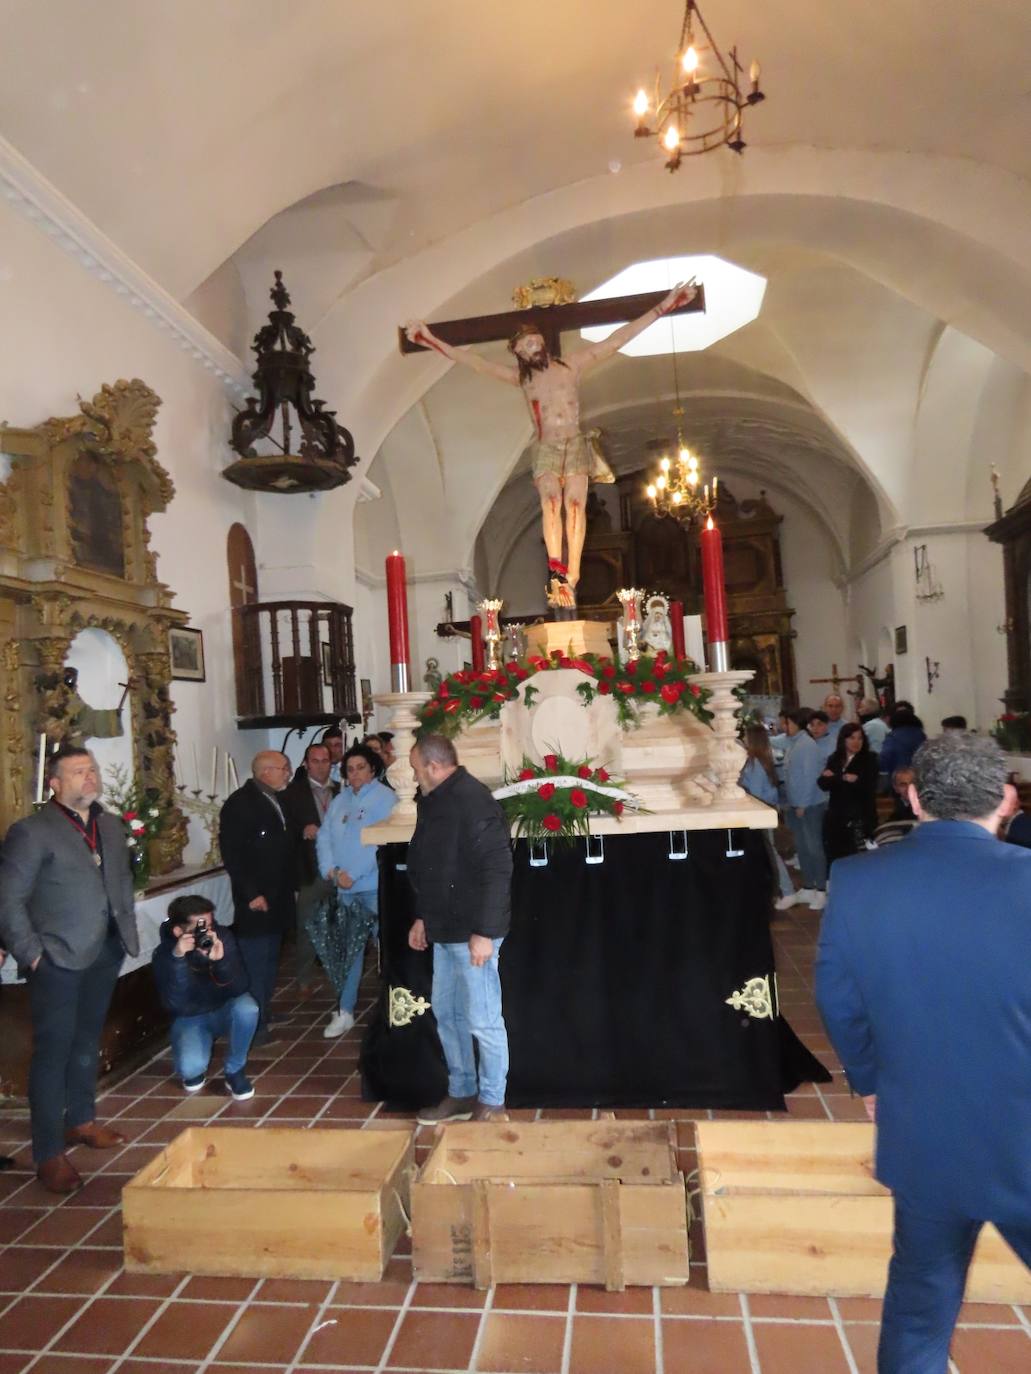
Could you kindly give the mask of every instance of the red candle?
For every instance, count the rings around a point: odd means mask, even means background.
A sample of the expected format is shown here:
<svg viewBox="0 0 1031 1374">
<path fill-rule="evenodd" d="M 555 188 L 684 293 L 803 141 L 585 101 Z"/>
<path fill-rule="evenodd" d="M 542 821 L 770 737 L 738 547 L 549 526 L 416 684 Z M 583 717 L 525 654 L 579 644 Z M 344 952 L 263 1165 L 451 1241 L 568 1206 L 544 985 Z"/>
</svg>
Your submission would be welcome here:
<svg viewBox="0 0 1031 1374">
<path fill-rule="evenodd" d="M 403 665 L 406 669 L 409 662 L 409 643 L 405 559 L 398 551 L 394 551 L 386 559 L 386 584 L 390 655 L 391 666 Z"/>
<path fill-rule="evenodd" d="M 470 619 L 471 653 L 472 669 L 476 672 L 483 672 L 485 665 L 482 624 L 480 615 L 473 615 Z"/>
<path fill-rule="evenodd" d="M 672 651 L 674 659 L 681 660 L 686 657 L 683 604 L 679 601 L 675 600 L 669 604 L 669 612 L 671 625 Z"/>
<path fill-rule="evenodd" d="M 700 543 L 707 638 L 709 643 L 725 642 L 729 639 L 725 588 L 722 537 L 710 514 L 700 534 Z"/>
</svg>

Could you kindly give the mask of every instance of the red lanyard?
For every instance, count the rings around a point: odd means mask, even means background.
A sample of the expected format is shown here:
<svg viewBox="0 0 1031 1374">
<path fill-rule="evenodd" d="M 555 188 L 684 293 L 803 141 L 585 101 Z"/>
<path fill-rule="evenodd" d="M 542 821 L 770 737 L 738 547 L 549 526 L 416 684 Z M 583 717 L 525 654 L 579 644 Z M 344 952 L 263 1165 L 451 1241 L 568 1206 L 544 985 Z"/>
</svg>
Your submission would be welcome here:
<svg viewBox="0 0 1031 1374">
<path fill-rule="evenodd" d="M 81 834 L 92 854 L 95 864 L 99 867 L 101 863 L 101 858 L 98 848 L 98 819 L 96 814 L 92 813 L 90 817 L 90 826 L 88 830 L 78 816 L 62 807 L 63 813 L 69 821 Z"/>
</svg>

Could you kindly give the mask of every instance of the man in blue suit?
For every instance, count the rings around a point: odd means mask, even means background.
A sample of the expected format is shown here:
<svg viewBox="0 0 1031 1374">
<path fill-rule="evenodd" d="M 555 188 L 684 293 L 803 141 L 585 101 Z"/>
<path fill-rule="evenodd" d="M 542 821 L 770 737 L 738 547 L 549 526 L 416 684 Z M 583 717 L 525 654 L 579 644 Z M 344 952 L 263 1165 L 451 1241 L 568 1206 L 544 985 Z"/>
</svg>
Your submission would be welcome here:
<svg viewBox="0 0 1031 1374">
<path fill-rule="evenodd" d="M 916 752 L 910 800 L 921 823 L 904 840 L 878 852 L 854 856 L 836 864 L 817 957 L 815 997 L 851 1084 L 877 1123 L 876 1177 L 895 1194 L 895 1228 L 878 1355 L 878 1374 L 943 1374 L 971 1257 L 982 1223 L 992 1221 L 1019 1256 L 1031 1267 L 1031 853 L 996 839 L 997 823 L 1010 808 L 1004 757 L 990 738 L 952 733 L 926 743 Z"/>
</svg>

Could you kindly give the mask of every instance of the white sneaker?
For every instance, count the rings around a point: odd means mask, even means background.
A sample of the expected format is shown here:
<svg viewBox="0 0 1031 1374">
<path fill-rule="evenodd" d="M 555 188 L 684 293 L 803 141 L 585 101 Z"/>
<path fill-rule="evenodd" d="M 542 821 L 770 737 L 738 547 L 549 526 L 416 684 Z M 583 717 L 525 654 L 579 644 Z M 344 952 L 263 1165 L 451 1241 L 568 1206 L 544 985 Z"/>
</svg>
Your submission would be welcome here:
<svg viewBox="0 0 1031 1374">
<path fill-rule="evenodd" d="M 328 1024 L 323 1030 L 323 1037 L 328 1039 L 337 1038 L 349 1031 L 355 1025 L 355 1019 L 352 1013 L 345 1011 L 338 1011 L 333 1013 Z"/>
<path fill-rule="evenodd" d="M 823 891 L 814 891 L 809 902 L 810 910 L 816 911 L 823 910 L 826 904 L 826 893 Z"/>
<path fill-rule="evenodd" d="M 802 894 L 798 892 L 794 892 L 778 899 L 774 902 L 774 906 L 777 911 L 785 911 L 791 909 L 800 903 Z"/>
<path fill-rule="evenodd" d="M 796 905 L 808 905 L 811 901 L 815 894 L 815 890 L 803 887 L 796 892 L 794 900 Z"/>
<path fill-rule="evenodd" d="M 786 866 L 791 868 L 798 869 L 800 868 L 800 862 L 797 856 L 793 856 L 785 860 Z"/>
</svg>

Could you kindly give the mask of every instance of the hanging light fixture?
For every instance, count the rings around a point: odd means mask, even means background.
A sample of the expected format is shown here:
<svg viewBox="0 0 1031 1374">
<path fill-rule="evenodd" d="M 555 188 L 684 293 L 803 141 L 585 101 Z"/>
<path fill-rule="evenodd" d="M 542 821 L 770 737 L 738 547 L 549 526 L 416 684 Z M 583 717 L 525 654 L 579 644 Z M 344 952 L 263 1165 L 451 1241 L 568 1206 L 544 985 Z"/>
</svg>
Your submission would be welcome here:
<svg viewBox="0 0 1031 1374">
<path fill-rule="evenodd" d="M 743 67 L 739 63 L 736 46 L 725 56 L 714 40 L 695 0 L 686 0 L 677 55 L 677 64 L 669 91 L 663 98 L 657 70 L 653 97 L 641 88 L 632 103 L 636 121 L 635 138 L 657 137 L 667 156 L 665 165 L 670 172 L 677 171 L 684 156 L 705 153 L 725 145 L 740 155 L 746 146 L 743 136 L 743 110 L 762 101 L 765 97 L 759 86 L 760 70 L 757 60 L 750 65 L 747 91 L 742 90 Z"/>
<path fill-rule="evenodd" d="M 698 457 L 686 444 L 682 430 L 683 407 L 680 394 L 675 335 L 671 318 L 672 359 L 675 400 L 673 412 L 676 422 L 676 448 L 674 453 L 661 455 L 659 468 L 647 485 L 646 492 L 656 514 L 673 517 L 686 525 L 709 515 L 716 508 L 718 491 L 718 477 L 714 476 L 711 489 L 702 479 Z"/>
</svg>

